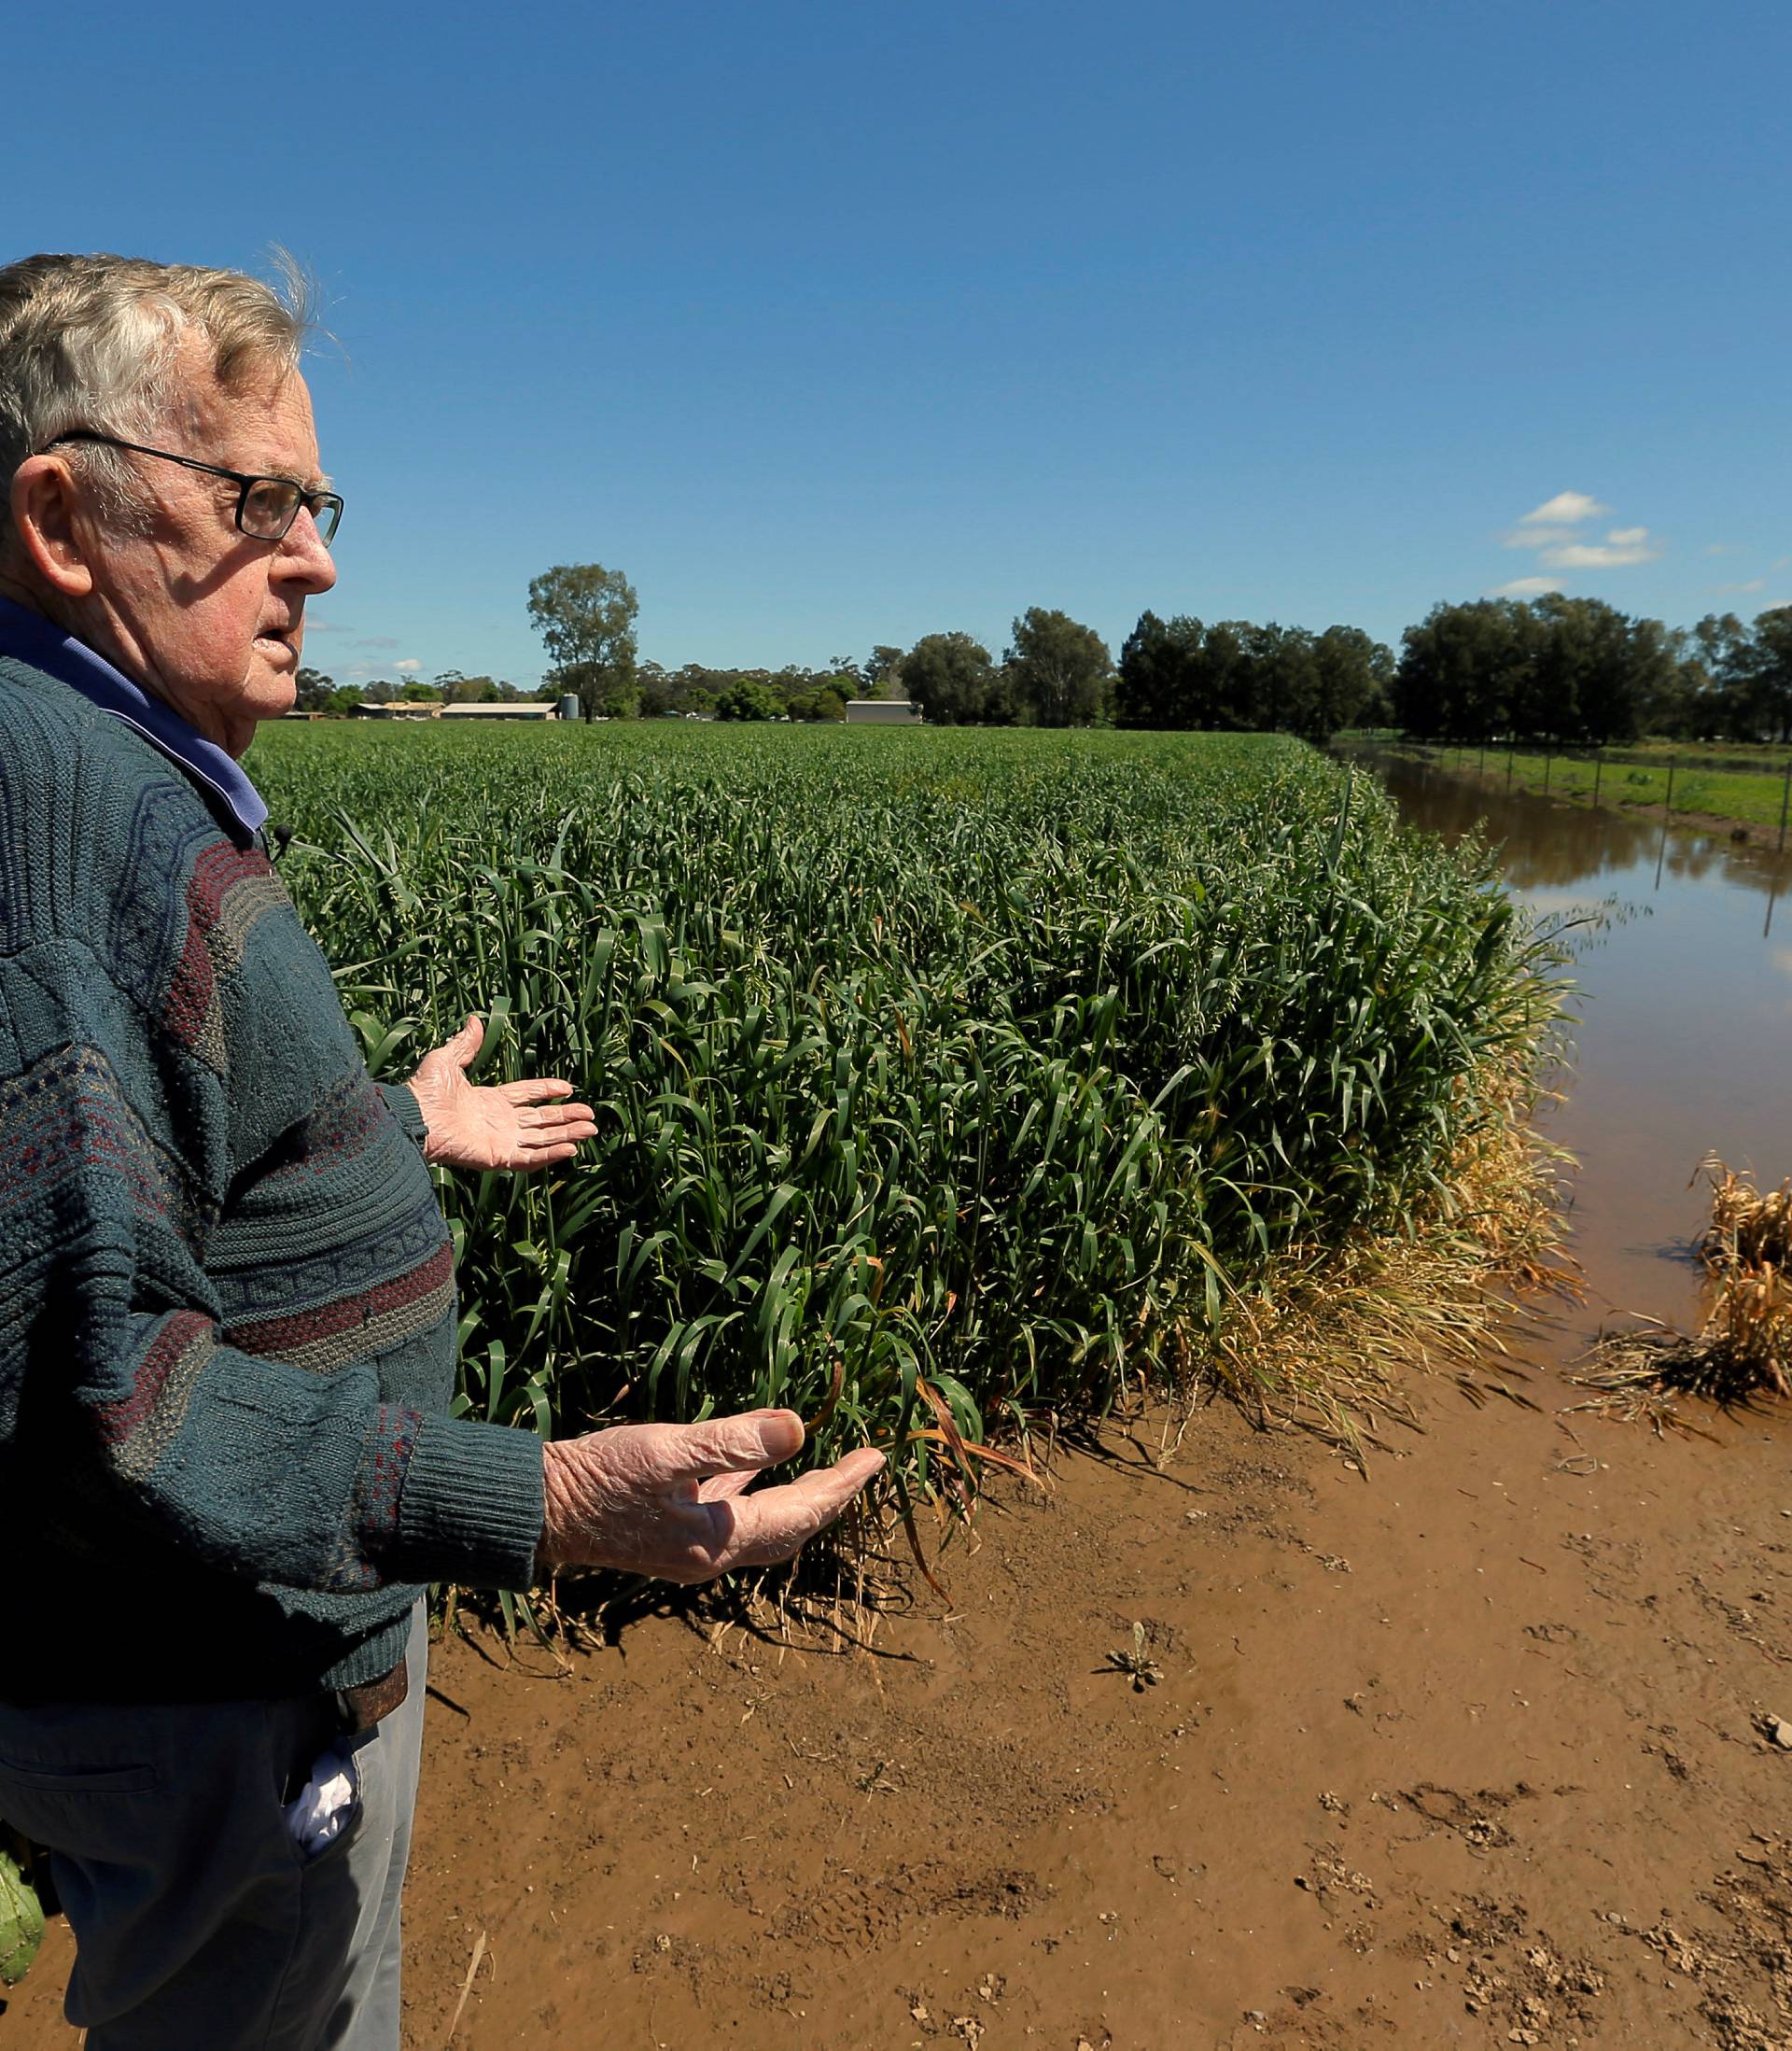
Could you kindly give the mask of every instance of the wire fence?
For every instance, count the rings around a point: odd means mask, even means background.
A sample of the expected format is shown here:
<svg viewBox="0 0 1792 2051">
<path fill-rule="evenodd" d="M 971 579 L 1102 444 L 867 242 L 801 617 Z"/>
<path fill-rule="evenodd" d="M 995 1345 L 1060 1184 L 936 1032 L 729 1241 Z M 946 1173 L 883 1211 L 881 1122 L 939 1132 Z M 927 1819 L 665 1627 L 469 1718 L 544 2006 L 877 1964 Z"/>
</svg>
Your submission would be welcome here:
<svg viewBox="0 0 1792 2051">
<path fill-rule="evenodd" d="M 1491 757 L 1498 779 L 1500 757 L 1505 756 L 1504 785 L 1510 791 L 1522 766 L 1525 788 L 1530 788 L 1533 769 L 1541 764 L 1540 793 L 1573 802 L 1584 796 L 1597 808 L 1604 792 L 1618 793 L 1617 773 L 1621 771 L 1628 784 L 1664 774 L 1665 785 L 1660 801 L 1664 822 L 1674 815 L 1676 781 L 1682 790 L 1682 813 L 1714 812 L 1707 780 L 1739 778 L 1780 782 L 1777 827 L 1771 818 L 1757 822 L 1776 834 L 1776 851 L 1785 852 L 1792 812 L 1792 756 L 1782 762 L 1751 761 L 1744 758 L 1671 755 L 1665 759 L 1633 750 L 1522 748 L 1511 742 L 1421 743 L 1407 741 L 1404 746 L 1465 773 L 1473 762 L 1474 774 L 1485 780 Z M 1633 787 L 1617 795 L 1617 801 L 1633 808 L 1643 801 Z M 1591 767 L 1590 787 L 1582 773 Z"/>
</svg>

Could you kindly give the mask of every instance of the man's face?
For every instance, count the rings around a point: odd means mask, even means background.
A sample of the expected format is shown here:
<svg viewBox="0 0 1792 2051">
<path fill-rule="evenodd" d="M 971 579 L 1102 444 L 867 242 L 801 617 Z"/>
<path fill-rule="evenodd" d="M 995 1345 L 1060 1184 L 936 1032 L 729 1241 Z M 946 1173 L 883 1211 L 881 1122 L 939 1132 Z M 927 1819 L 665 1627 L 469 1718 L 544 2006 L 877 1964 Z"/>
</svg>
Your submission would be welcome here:
<svg viewBox="0 0 1792 2051">
<path fill-rule="evenodd" d="M 149 457 L 126 455 L 146 510 L 142 532 L 127 531 L 94 509 L 80 523 L 95 582 L 91 595 L 78 609 L 77 630 L 122 670 L 235 757 L 245 752 L 258 721 L 279 716 L 293 706 L 307 597 L 331 589 L 336 572 L 308 513 L 301 510 L 285 538 L 275 543 L 245 536 L 235 527 L 236 485 Z M 238 471 L 287 477 L 311 486 L 323 483 L 308 391 L 296 371 L 232 392 L 221 388 L 198 350 L 190 346 L 182 360 L 189 369 L 166 423 L 143 439 L 164 450 Z"/>
</svg>

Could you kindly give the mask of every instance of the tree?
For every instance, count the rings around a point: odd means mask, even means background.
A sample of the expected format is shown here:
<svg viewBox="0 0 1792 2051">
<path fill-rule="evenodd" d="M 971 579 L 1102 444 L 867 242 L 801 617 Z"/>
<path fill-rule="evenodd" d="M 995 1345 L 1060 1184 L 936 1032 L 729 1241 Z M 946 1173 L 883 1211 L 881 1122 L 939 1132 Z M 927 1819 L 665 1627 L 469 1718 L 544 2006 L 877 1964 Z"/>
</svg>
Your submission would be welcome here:
<svg viewBox="0 0 1792 2051">
<path fill-rule="evenodd" d="M 1547 732 L 1561 709 L 1535 695 L 1536 619 L 1529 607 L 1517 600 L 1486 599 L 1465 604 L 1438 603 L 1423 622 L 1406 630 L 1393 695 L 1398 723 L 1415 738 L 1468 741 L 1511 733 L 1522 738 Z"/>
<path fill-rule="evenodd" d="M 715 718 L 726 721 L 760 721 L 780 719 L 786 715 L 785 701 L 767 681 L 743 676 L 721 693 L 715 702 Z"/>
<path fill-rule="evenodd" d="M 1700 703 L 1701 692 L 1710 688 L 1710 681 L 1694 654 L 1691 636 L 1686 629 L 1671 629 L 1659 620 L 1639 617 L 1631 625 L 1639 694 L 1639 730 L 1643 735 L 1692 738 L 1696 723 L 1709 716 L 1711 709 Z"/>
<path fill-rule="evenodd" d="M 863 665 L 861 673 L 866 695 L 875 698 L 888 698 L 893 696 L 900 686 L 902 667 L 904 659 L 903 653 L 900 648 L 881 644 L 875 647 Z"/>
<path fill-rule="evenodd" d="M 1007 698 L 988 651 L 964 632 L 950 632 L 924 637 L 902 660 L 902 679 L 912 702 L 919 707 L 926 721 L 938 724 L 1005 723 L 1008 717 Z"/>
<path fill-rule="evenodd" d="M 637 681 L 640 693 L 640 712 L 643 717 L 652 718 L 680 711 L 684 708 L 679 703 L 678 680 L 659 663 L 648 660 L 637 665 Z"/>
<path fill-rule="evenodd" d="M 315 711 L 326 709 L 335 687 L 332 678 L 312 667 L 301 667 L 295 678 L 295 709 L 301 711 Z"/>
<path fill-rule="evenodd" d="M 1746 715 L 1752 738 L 1773 739 L 1783 744 L 1792 739 L 1792 607 L 1779 607 L 1758 614 L 1754 624 L 1752 646 L 1743 684 Z"/>
<path fill-rule="evenodd" d="M 1252 654 L 1255 629 L 1249 622 L 1223 621 L 1210 625 L 1200 639 L 1198 655 L 1190 675 L 1192 726 L 1232 731 L 1253 730 L 1261 723 L 1261 693 Z"/>
<path fill-rule="evenodd" d="M 1033 607 L 1013 622 L 1014 640 L 1003 661 L 1015 709 L 1031 723 L 1046 726 L 1085 725 L 1104 717 L 1110 709 L 1114 667 L 1110 651 L 1096 631 L 1074 621 L 1062 611 Z"/>
<path fill-rule="evenodd" d="M 1115 719 L 1119 727 L 1155 730 L 1168 728 L 1173 722 L 1166 715 L 1173 695 L 1170 686 L 1175 667 L 1165 623 L 1149 609 L 1145 610 L 1124 642 L 1116 669 Z"/>
<path fill-rule="evenodd" d="M 433 689 L 443 703 L 449 705 L 502 702 L 507 692 L 517 696 L 513 686 L 502 683 L 487 675 L 467 677 L 456 669 L 440 673 L 434 680 Z"/>
<path fill-rule="evenodd" d="M 623 573 L 594 564 L 553 567 L 531 582 L 528 596 L 529 617 L 555 667 L 550 681 L 578 695 L 584 717 L 635 717 L 639 708 L 635 623 L 638 609 L 637 596 Z"/>
<path fill-rule="evenodd" d="M 1355 626 L 1334 625 L 1318 637 L 1312 647 L 1318 676 L 1318 694 L 1309 737 L 1324 743 L 1340 728 L 1384 723 L 1391 715 L 1391 694 L 1395 665 L 1392 650 Z"/>
<path fill-rule="evenodd" d="M 1270 623 L 1244 627 L 1241 634 L 1246 676 L 1250 689 L 1250 710 L 1237 721 L 1239 726 L 1250 730 L 1286 731 L 1308 734 L 1315 732 L 1322 684 L 1312 635 L 1305 629 Z"/>
<path fill-rule="evenodd" d="M 1561 687 L 1563 714 L 1560 729 L 1563 738 L 1581 739 L 1599 747 L 1631 742 L 1642 733 L 1644 706 L 1655 694 L 1655 682 L 1649 672 L 1654 638 L 1637 633 L 1638 624 L 1603 600 L 1550 596 L 1537 601 L 1533 609 L 1543 627 L 1537 654 L 1545 690 Z M 1562 688 L 1561 681 L 1572 667 L 1572 688 Z"/>
<path fill-rule="evenodd" d="M 1601 659 L 1599 625 L 1589 607 L 1599 602 L 1568 598 L 1558 592 L 1540 597 L 1528 610 L 1539 631 L 1533 637 L 1532 658 L 1523 691 L 1514 702 L 1512 723 L 1517 731 L 1556 741 L 1572 741 L 1581 737 L 1589 705 L 1610 694 L 1595 676 Z"/>
<path fill-rule="evenodd" d="M 1704 615 L 1690 631 L 1687 666 L 1689 669 L 1689 731 L 1692 738 L 1708 740 L 1741 732 L 1743 723 L 1741 712 L 1752 649 L 1750 631 L 1735 613 Z"/>
<path fill-rule="evenodd" d="M 1116 723 L 1123 727 L 1152 729 L 1183 729 L 1196 725 L 1194 696 L 1204 630 L 1200 620 L 1180 615 L 1166 623 L 1147 609 L 1124 644 L 1116 677 L 1114 698 Z"/>
<path fill-rule="evenodd" d="M 788 701 L 788 710 L 791 719 L 807 722 L 844 722 L 847 695 L 836 681 L 821 682 L 812 688 L 792 693 Z"/>
</svg>

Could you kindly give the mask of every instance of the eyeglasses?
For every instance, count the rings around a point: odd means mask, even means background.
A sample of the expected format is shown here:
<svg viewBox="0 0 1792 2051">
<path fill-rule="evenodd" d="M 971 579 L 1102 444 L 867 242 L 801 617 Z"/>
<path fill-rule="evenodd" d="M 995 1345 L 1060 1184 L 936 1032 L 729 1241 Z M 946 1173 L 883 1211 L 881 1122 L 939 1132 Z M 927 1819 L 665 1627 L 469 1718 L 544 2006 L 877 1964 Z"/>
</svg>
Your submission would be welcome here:
<svg viewBox="0 0 1792 2051">
<path fill-rule="evenodd" d="M 259 541 L 276 541 L 287 536 L 301 507 L 310 513 L 322 543 L 328 548 L 337 531 L 344 504 L 338 494 L 309 489 L 289 478 L 245 474 L 181 456 L 134 443 L 94 430 L 76 429 L 55 437 L 46 447 L 75 442 L 100 443 L 152 457 L 229 480 L 240 487 L 233 523 L 243 534 Z"/>
</svg>

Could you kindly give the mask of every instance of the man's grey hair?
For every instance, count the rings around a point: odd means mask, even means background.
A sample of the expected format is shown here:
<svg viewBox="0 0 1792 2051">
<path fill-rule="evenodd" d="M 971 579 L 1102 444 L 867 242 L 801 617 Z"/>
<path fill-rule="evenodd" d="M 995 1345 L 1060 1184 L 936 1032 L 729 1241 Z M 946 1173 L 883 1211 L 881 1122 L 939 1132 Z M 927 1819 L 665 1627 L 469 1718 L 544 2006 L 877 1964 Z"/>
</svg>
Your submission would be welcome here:
<svg viewBox="0 0 1792 2051">
<path fill-rule="evenodd" d="M 77 427 L 151 443 L 175 409 L 181 347 L 195 335 L 209 348 L 212 370 L 223 389 L 237 390 L 294 370 L 313 323 L 313 290 L 303 273 L 284 251 L 276 251 L 279 289 L 239 272 L 102 255 L 35 255 L 0 268 L 0 556 L 11 548 L 9 485 L 21 463 Z M 125 457 L 102 444 L 72 443 L 63 452 L 102 488 L 109 513 L 127 519 L 141 507 Z"/>
</svg>

